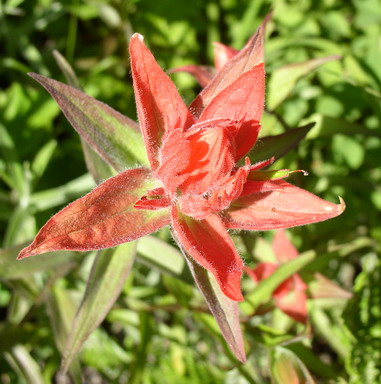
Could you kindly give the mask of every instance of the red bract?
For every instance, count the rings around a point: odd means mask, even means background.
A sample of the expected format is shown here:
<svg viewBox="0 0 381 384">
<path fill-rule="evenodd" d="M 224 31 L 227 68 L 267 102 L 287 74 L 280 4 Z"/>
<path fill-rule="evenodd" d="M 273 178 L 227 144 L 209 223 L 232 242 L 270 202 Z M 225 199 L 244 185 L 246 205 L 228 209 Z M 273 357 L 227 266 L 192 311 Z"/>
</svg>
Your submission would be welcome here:
<svg viewBox="0 0 381 384">
<path fill-rule="evenodd" d="M 247 158 L 242 167 L 236 165 L 256 142 L 264 101 L 264 65 L 262 61 L 262 33 L 260 29 L 247 47 L 228 61 L 188 109 L 178 93 L 176 87 L 160 67 L 144 44 L 142 36 L 135 34 L 130 41 L 131 66 L 140 127 L 146 146 L 150 168 L 129 169 L 107 180 L 87 195 L 74 202 L 52 217 L 39 232 L 31 245 L 21 251 L 19 258 L 57 250 L 91 250 L 109 247 L 139 238 L 170 223 L 174 237 L 183 251 L 214 275 L 223 293 L 232 300 L 241 301 L 240 280 L 244 267 L 226 228 L 258 230 L 290 227 L 325 220 L 339 215 L 345 208 L 323 200 L 282 180 L 290 172 L 286 170 L 278 172 L 260 171 L 272 161 L 251 165 Z M 49 90 L 63 109 L 73 120 L 84 121 L 79 109 L 83 105 L 77 102 L 75 116 L 67 111 L 73 106 L 56 91 L 58 83 L 38 75 L 32 75 Z"/>
<path fill-rule="evenodd" d="M 302 323 L 306 323 L 307 317 L 307 286 L 298 274 L 294 274 L 277 287 L 273 293 L 273 298 L 276 306 L 286 314 L 295 320 Z M 296 249 L 288 239 L 284 230 L 278 230 L 274 238 L 273 245 L 274 254 L 278 264 L 270 263 L 260 263 L 253 269 L 245 268 L 246 273 L 257 283 L 271 276 L 280 265 L 297 257 L 298 253 Z"/>
</svg>

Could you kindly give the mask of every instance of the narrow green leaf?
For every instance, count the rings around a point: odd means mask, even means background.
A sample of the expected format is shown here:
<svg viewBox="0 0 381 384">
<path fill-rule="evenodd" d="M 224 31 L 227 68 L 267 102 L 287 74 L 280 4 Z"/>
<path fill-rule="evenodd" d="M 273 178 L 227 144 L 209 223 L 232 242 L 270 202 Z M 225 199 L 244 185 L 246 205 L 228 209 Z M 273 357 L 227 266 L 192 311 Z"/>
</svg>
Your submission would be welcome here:
<svg viewBox="0 0 381 384">
<path fill-rule="evenodd" d="M 314 123 L 309 123 L 307 125 L 289 130 L 279 135 L 260 138 L 257 142 L 254 148 L 250 153 L 249 156 L 252 163 L 258 162 L 258 161 L 270 159 L 271 157 L 280 158 L 296 147 L 303 138 L 304 138 L 314 125 Z"/>
<path fill-rule="evenodd" d="M 131 360 L 131 352 L 125 349 L 122 343 L 100 327 L 92 333 L 84 344 L 81 354 L 81 360 L 85 366 L 89 366 L 100 372 L 110 372 L 118 369 L 122 366 L 130 366 Z"/>
<path fill-rule="evenodd" d="M 35 235 L 35 219 L 30 213 L 25 205 L 19 204 L 13 211 L 9 218 L 3 241 L 3 247 L 9 247 L 13 245 L 18 244 L 27 240 Z"/>
<path fill-rule="evenodd" d="M 246 299 L 252 303 L 256 307 L 263 303 L 270 301 L 273 291 L 285 280 L 295 273 L 299 271 L 316 257 L 316 253 L 314 251 L 310 251 L 300 255 L 295 259 L 283 264 L 270 276 L 268 278 L 261 281 L 250 294 L 246 295 Z"/>
<path fill-rule="evenodd" d="M 321 58 L 315 59 L 300 63 L 288 65 L 282 67 L 274 70 L 269 81 L 268 92 L 268 99 L 267 103 L 270 110 L 274 110 L 279 105 L 291 94 L 298 80 L 310 73 L 321 65 L 329 61 L 340 59 L 340 56 L 329 56 Z"/>
<path fill-rule="evenodd" d="M 132 365 L 131 374 L 129 378 L 129 384 L 141 384 L 142 380 L 144 369 L 147 363 L 146 357 L 148 353 L 148 348 L 152 339 L 153 331 L 152 316 L 146 312 L 142 311 L 139 314 L 139 327 L 140 339 L 139 345 L 134 355 L 135 359 Z"/>
<path fill-rule="evenodd" d="M 71 332 L 66 344 L 62 364 L 62 371 L 65 372 L 69 367 L 73 359 L 79 352 L 83 344 L 89 336 L 99 325 L 104 319 L 120 293 L 134 261 L 136 248 L 136 242 L 130 242 L 119 246 L 117 248 L 104 250 L 99 252 L 94 262 L 83 299 L 74 320 Z"/>
<path fill-rule="evenodd" d="M 183 281 L 189 283 L 193 283 L 193 280 L 186 265 L 185 261 L 181 253 L 177 248 L 158 238 L 153 236 L 143 236 L 139 241 L 137 247 L 137 260 L 144 264 L 157 269 L 162 272 L 181 279 Z"/>
<path fill-rule="evenodd" d="M 50 140 L 39 150 L 34 159 L 32 163 L 31 168 L 34 178 L 34 182 L 38 181 L 45 171 L 52 157 L 57 146 L 57 140 Z"/>
<path fill-rule="evenodd" d="M 138 162 L 142 164 L 148 164 L 148 161 L 142 136 L 133 120 L 129 119 L 105 104 L 68 85 L 40 75 L 31 73 L 30 76 L 40 83 L 52 96 L 56 101 L 73 127 L 106 162 L 119 172 L 123 171 L 128 167 Z"/>
<path fill-rule="evenodd" d="M 310 312 L 310 317 L 315 330 L 319 335 L 325 339 L 326 343 L 330 345 L 331 347 L 340 357 L 345 358 L 349 357 L 351 344 L 347 334 L 339 323 L 334 322 L 328 315 L 327 313 L 320 309 L 316 306 L 313 306 Z"/>
<path fill-rule="evenodd" d="M 55 50 L 53 50 L 53 56 L 57 64 L 64 75 L 68 84 L 73 87 L 78 89 L 81 90 L 81 86 L 79 81 L 73 69 L 66 59 L 65 58 L 59 51 Z"/>
<path fill-rule="evenodd" d="M 18 373 L 18 377 L 23 378 L 27 384 L 44 384 L 41 370 L 37 362 L 33 358 L 28 351 L 27 348 L 21 345 L 15 345 L 10 352 L 5 352 L 5 357 L 8 362 Z"/>
<path fill-rule="evenodd" d="M 195 281 L 203 295 L 210 310 L 218 324 L 225 340 L 236 357 L 240 362 L 245 363 L 246 361 L 246 354 L 244 348 L 242 331 L 240 327 L 239 316 L 238 303 L 226 297 L 221 291 L 214 277 L 187 255 L 184 253 L 186 259 Z"/>
<path fill-rule="evenodd" d="M 67 264 L 75 264 L 81 260 L 85 255 L 69 251 L 62 251 L 40 255 L 38 257 L 28 258 L 21 260 L 16 259 L 20 251 L 24 248 L 26 244 L 23 244 L 0 250 L 0 279 L 14 280 L 17 279 L 25 278 L 29 279 L 34 273 L 49 270 L 49 271 Z"/>
<path fill-rule="evenodd" d="M 22 165 L 18 161 L 18 157 L 16 148 L 14 143 L 6 128 L 0 123 L 0 153 L 5 161 L 7 171 L 6 173 L 6 177 L 4 181 L 8 183 L 10 187 L 16 190 L 20 193 L 22 193 L 24 186 L 24 174 Z"/>
<path fill-rule="evenodd" d="M 62 355 L 66 341 L 71 329 L 72 322 L 74 318 L 77 305 L 77 301 L 74 297 L 74 295 L 70 295 L 69 291 L 61 287 L 57 284 L 55 284 L 48 294 L 47 301 L 51 326 L 54 337 L 54 342 Z M 75 359 L 70 367 L 70 375 L 74 383 L 81 383 L 81 373 L 79 360 Z"/>
</svg>

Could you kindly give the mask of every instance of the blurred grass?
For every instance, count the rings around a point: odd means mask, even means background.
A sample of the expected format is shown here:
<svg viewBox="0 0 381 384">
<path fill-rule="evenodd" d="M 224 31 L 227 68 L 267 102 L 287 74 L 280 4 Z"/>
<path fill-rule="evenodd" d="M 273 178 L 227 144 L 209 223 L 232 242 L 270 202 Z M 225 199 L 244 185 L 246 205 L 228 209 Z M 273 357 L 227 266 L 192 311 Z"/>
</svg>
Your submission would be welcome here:
<svg viewBox="0 0 381 384">
<path fill-rule="evenodd" d="M 166 229 L 157 234 L 157 239 L 137 248 L 137 261 L 123 287 L 122 292 L 101 327 L 91 335 L 70 374 L 74 382 L 83 382 L 154 383 L 269 383 L 274 372 L 279 375 L 281 364 L 297 367 L 306 366 L 318 383 L 378 383 L 381 364 L 379 352 L 381 323 L 379 279 L 381 232 L 381 66 L 381 3 L 377 0 L 270 1 L 228 0 L 161 1 L 75 0 L 62 1 L 44 0 L 1 0 L 0 8 L 0 239 L 3 250 L 0 255 L 0 383 L 40 383 L 63 382 L 59 375 L 62 335 L 55 329 L 68 321 L 61 313 L 74 316 L 86 287 L 94 255 L 57 255 L 31 260 L 30 268 L 14 260 L 21 244 L 30 240 L 45 221 L 62 206 L 90 190 L 94 185 L 86 170 L 79 139 L 48 95 L 25 74 L 31 71 L 65 81 L 51 53 L 55 49 L 64 54 L 74 68 L 85 91 L 132 118 L 136 117 L 126 46 L 133 31 L 142 33 L 161 65 L 166 69 L 190 63 L 212 64 L 212 43 L 216 39 L 240 49 L 270 9 L 274 10 L 266 43 L 266 63 L 268 82 L 268 110 L 262 121 L 262 136 L 281 134 L 312 121 L 317 123 L 297 148 L 276 162 L 275 168 L 307 169 L 309 177 L 293 174 L 290 181 L 329 200 L 338 202 L 338 194 L 346 201 L 347 209 L 343 215 L 331 221 L 292 230 L 291 235 L 300 252 L 312 251 L 317 255 L 309 270 L 322 273 L 356 295 L 350 302 L 335 300 L 329 303 L 310 299 L 311 329 L 292 323 L 275 310 L 251 316 L 254 310 L 248 302 L 241 305 L 248 363 L 241 368 L 230 356 L 200 296 L 183 270 Z M 273 235 L 269 233 L 233 236 L 247 264 L 262 259 Z M 288 65 L 330 55 L 341 55 L 340 59 L 322 65 L 314 71 L 308 71 L 278 91 L 280 74 L 289 78 Z M 173 78 L 186 101 L 190 102 L 199 89 L 187 74 L 174 74 Z M 249 294 L 253 287 L 245 278 L 243 290 Z M 170 258 L 160 265 L 161 252 Z M 180 268 L 165 268 L 172 263 Z M 291 352 L 284 353 L 281 344 Z"/>
</svg>

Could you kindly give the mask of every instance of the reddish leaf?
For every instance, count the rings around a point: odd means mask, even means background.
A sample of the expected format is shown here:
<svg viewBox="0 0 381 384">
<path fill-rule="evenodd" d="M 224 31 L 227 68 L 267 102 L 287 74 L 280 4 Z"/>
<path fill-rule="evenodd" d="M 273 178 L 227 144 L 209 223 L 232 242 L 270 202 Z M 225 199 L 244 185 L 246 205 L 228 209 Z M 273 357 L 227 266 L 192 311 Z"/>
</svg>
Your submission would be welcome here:
<svg viewBox="0 0 381 384">
<path fill-rule="evenodd" d="M 236 161 L 248 152 L 254 144 L 257 138 L 258 132 L 260 127 L 258 123 L 261 118 L 264 106 L 264 65 L 260 64 L 242 75 L 235 81 L 216 96 L 204 110 L 200 116 L 200 121 L 219 118 L 226 118 L 242 124 L 235 139 L 236 145 Z"/>
<path fill-rule="evenodd" d="M 81 251 L 112 247 L 125 242 L 133 240 L 150 233 L 168 224 L 170 219 L 168 210 L 148 211 L 138 210 L 133 207 L 136 201 L 148 190 L 155 186 L 148 170 L 141 168 L 129 170 L 107 180 L 88 194 L 67 206 L 49 220 L 39 232 L 32 244 L 21 251 L 18 259 L 46 252 L 67 249 Z"/>
<path fill-rule="evenodd" d="M 147 162 L 143 141 L 137 125 L 134 121 L 124 116 L 105 104 L 68 85 L 31 72 L 30 76 L 40 83 L 51 95 L 55 100 L 73 127 L 102 158 L 116 170 L 120 172 L 126 169 L 127 164 L 135 164 L 137 160 L 143 163 Z"/>
<path fill-rule="evenodd" d="M 177 128 L 185 128 L 193 125 L 193 119 L 188 109 L 181 98 L 175 86 L 170 79 L 159 66 L 152 54 L 144 44 L 142 35 L 134 34 L 130 42 L 130 49 L 131 67 L 140 126 L 144 137 L 148 154 L 152 169 L 155 170 L 158 166 L 158 150 L 160 147 L 162 138 L 165 133 Z"/>
<path fill-rule="evenodd" d="M 322 221 L 338 216 L 344 211 L 345 207 L 344 201 L 341 198 L 339 206 L 324 200 L 304 190 L 290 184 L 282 180 L 277 180 L 270 182 L 275 186 L 273 191 L 258 192 L 238 198 L 225 213 L 223 220 L 226 227 L 231 229 L 264 230 L 286 228 Z"/>
<path fill-rule="evenodd" d="M 302 280 L 299 275 L 295 274 L 285 281 L 274 291 L 273 296 L 277 307 L 290 317 L 299 322 L 305 324 L 308 316 L 307 311 L 307 297 L 306 292 L 307 286 Z"/>
<path fill-rule="evenodd" d="M 180 247 L 195 260 L 214 275 L 222 291 L 226 296 L 235 301 L 242 301 L 243 299 L 240 287 L 240 281 L 243 269 L 243 263 L 237 252 L 233 243 L 226 231 L 220 218 L 216 215 L 211 215 L 203 220 L 195 220 L 188 216 L 184 215 L 175 208 L 172 210 L 172 224 L 175 237 Z"/>
<path fill-rule="evenodd" d="M 264 20 L 262 24 L 258 29 L 255 35 L 251 38 L 243 49 L 235 56 L 229 60 L 226 64 L 217 74 L 208 85 L 196 98 L 191 105 L 191 109 L 195 116 L 199 116 L 205 107 L 206 108 L 214 97 L 223 90 L 230 85 L 244 73 L 250 70 L 257 65 L 263 63 L 264 32 L 266 24 L 271 17 L 270 13 Z"/>
</svg>

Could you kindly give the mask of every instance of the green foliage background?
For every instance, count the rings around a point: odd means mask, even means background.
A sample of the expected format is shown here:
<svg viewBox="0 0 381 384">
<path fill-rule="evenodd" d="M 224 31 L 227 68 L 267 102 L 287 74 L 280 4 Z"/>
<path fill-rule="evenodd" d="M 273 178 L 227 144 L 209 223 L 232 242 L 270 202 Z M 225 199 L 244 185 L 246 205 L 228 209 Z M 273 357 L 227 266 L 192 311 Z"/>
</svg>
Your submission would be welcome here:
<svg viewBox="0 0 381 384">
<path fill-rule="evenodd" d="M 18 251 L 58 209 L 91 189 L 94 183 L 86 168 L 79 139 L 54 102 L 26 73 L 33 71 L 65 82 L 52 54 L 54 48 L 62 53 L 74 68 L 86 92 L 132 118 L 136 118 L 127 49 L 129 38 L 135 31 L 142 34 L 161 65 L 166 69 L 187 64 L 213 64 L 212 41 L 220 41 L 239 49 L 254 32 L 268 11 L 275 11 L 266 38 L 267 112 L 262 122 L 262 136 L 276 135 L 310 122 L 316 123 L 298 147 L 276 162 L 275 168 L 305 169 L 310 177 L 294 174 L 290 181 L 334 203 L 342 195 L 348 207 L 342 216 L 327 222 L 291 230 L 289 234 L 300 253 L 310 252 L 315 258 L 300 272 L 306 280 L 316 272 L 320 272 L 354 295 L 352 299 L 314 299 L 309 302 L 310 325 L 306 328 L 292 322 L 277 310 L 256 312 L 249 299 L 241 307 L 248 362 L 243 367 L 234 360 L 223 341 L 166 230 L 138 244 L 136 261 L 123 286 L 123 290 L 100 327 L 90 336 L 78 358 L 74 359 L 70 372 L 72 382 L 153 383 L 261 383 L 280 382 L 280 369 L 290 362 L 311 382 L 365 384 L 381 383 L 381 293 L 380 289 L 381 195 L 381 4 L 379 0 L 273 0 L 192 0 L 80 0 L 64 1 L 42 0 L 0 0 L 0 11 L 0 269 L 0 383 L 62 383 L 70 380 L 57 374 L 74 315 L 83 295 L 95 254 L 58 253 L 15 262 Z M 273 233 L 233 235 L 246 264 L 252 265 L 271 256 L 270 244 Z M 186 101 L 190 102 L 200 89 L 188 74 L 174 74 L 173 78 Z M 340 59 L 325 63 L 315 70 L 294 71 L 284 65 L 339 54 Z M 247 295 L 254 288 L 246 278 L 242 284 Z"/>
</svg>

